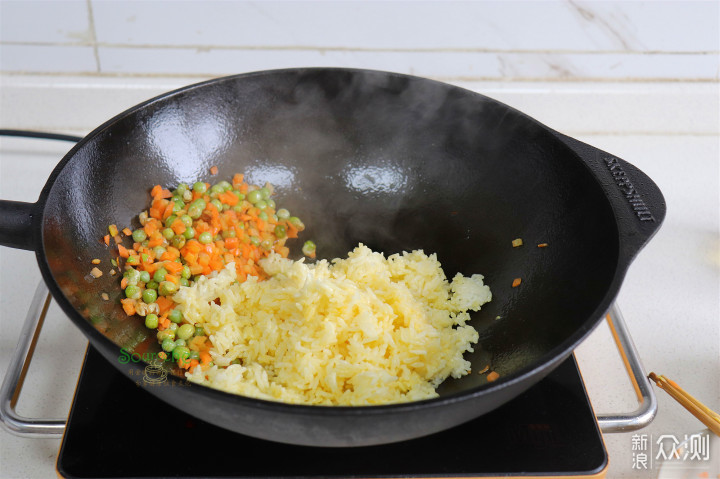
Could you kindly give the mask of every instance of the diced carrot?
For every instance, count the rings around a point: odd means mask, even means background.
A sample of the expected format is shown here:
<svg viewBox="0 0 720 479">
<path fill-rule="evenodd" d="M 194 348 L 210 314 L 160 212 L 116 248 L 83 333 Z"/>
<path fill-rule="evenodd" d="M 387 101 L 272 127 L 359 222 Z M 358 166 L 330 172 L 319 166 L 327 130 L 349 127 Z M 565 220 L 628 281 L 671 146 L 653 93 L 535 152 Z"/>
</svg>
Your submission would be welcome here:
<svg viewBox="0 0 720 479">
<path fill-rule="evenodd" d="M 204 266 L 199 264 L 190 265 L 190 268 L 191 274 L 196 275 L 202 274 L 203 270 L 204 270 Z"/>
<path fill-rule="evenodd" d="M 169 281 L 177 285 L 179 284 L 179 278 L 175 275 L 170 274 L 166 274 L 165 279 L 167 281 Z"/>
<path fill-rule="evenodd" d="M 209 353 L 205 351 L 202 352 L 198 354 L 202 365 L 206 365 L 210 363 L 212 359 Z"/>
<path fill-rule="evenodd" d="M 136 312 L 136 310 L 133 303 L 131 299 L 127 298 L 129 299 L 125 299 L 121 300 L 122 305 L 123 309 L 128 316 L 133 316 Z"/>
<path fill-rule="evenodd" d="M 121 287 L 123 290 L 127 287 L 128 281 L 128 279 L 124 277 L 123 278 L 121 281 Z"/>
<path fill-rule="evenodd" d="M 162 235 L 156 232 L 151 236 L 149 241 L 148 242 L 148 247 L 153 248 L 162 244 L 164 239 Z"/>
<path fill-rule="evenodd" d="M 210 173 L 213 175 L 217 175 L 219 171 L 218 167 L 216 166 L 212 166 L 210 169 Z"/>
<path fill-rule="evenodd" d="M 151 191 L 151 197 L 156 198 L 168 198 L 172 197 L 172 193 L 167 189 L 161 189 L 163 188 L 159 185 L 155 185 Z"/>
<path fill-rule="evenodd" d="M 128 228 L 127 227 L 122 230 L 122 231 L 125 236 L 130 236 L 132 235 L 132 231 Z"/>
<path fill-rule="evenodd" d="M 182 234 L 187 228 L 183 222 L 180 218 L 177 218 L 170 226 L 174 233 L 177 234 Z"/>
<path fill-rule="evenodd" d="M 158 231 L 157 221 L 147 221 L 143 228 L 143 229 L 146 233 L 148 237 L 151 237 L 154 233 Z"/>
<path fill-rule="evenodd" d="M 170 299 L 164 296 L 159 296 L 156 301 L 158 305 L 160 313 L 163 314 L 173 308 L 175 303 Z"/>
<path fill-rule="evenodd" d="M 160 259 L 164 261 L 173 261 L 179 257 L 179 253 L 177 249 L 170 247 L 169 247 L 167 251 L 163 253 Z"/>
<path fill-rule="evenodd" d="M 169 261 L 164 264 L 164 268 L 170 273 L 174 275 L 181 273 L 183 266 L 181 263 L 173 261 Z"/>
<path fill-rule="evenodd" d="M 237 188 L 241 185 L 242 185 L 244 179 L 244 175 L 239 173 L 234 175 L 232 179 L 232 183 L 233 187 Z"/>
<path fill-rule="evenodd" d="M 501 376 L 495 371 L 491 371 L 487 376 L 487 380 L 488 382 L 492 382 L 498 379 Z"/>
<path fill-rule="evenodd" d="M 521 283 L 521 278 L 515 278 L 512 283 L 512 286 L 513 288 L 519 286 Z"/>
<path fill-rule="evenodd" d="M 174 202 L 170 201 L 163 211 L 163 215 L 162 219 L 164 220 L 168 218 L 168 217 L 172 215 L 174 206 Z"/>
<path fill-rule="evenodd" d="M 227 192 L 223 192 L 223 193 L 218 194 L 218 198 L 221 202 L 222 203 L 232 206 L 236 205 L 239 201 L 239 199 L 235 194 Z"/>
<path fill-rule="evenodd" d="M 116 245 L 118 246 L 119 255 L 124 258 L 128 258 L 130 255 L 130 251 L 121 244 Z"/>
<path fill-rule="evenodd" d="M 162 211 L 156 208 L 152 207 L 149 210 L 149 216 L 155 219 L 161 219 L 162 215 Z"/>
<path fill-rule="evenodd" d="M 217 271 L 221 270 L 225 267 L 223 263 L 219 258 L 215 257 L 210 260 L 209 265 L 212 270 Z"/>
<path fill-rule="evenodd" d="M 110 242 L 110 235 L 105 235 L 103 238 L 105 244 L 109 246 Z"/>
</svg>

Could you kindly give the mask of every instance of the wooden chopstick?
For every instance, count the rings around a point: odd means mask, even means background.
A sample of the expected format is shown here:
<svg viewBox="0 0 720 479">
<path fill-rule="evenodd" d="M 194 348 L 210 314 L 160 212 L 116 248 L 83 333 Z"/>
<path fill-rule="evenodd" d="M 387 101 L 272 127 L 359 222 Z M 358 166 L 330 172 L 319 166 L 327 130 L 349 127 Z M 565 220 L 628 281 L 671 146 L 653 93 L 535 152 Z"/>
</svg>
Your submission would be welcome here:
<svg viewBox="0 0 720 479">
<path fill-rule="evenodd" d="M 648 378 L 655 382 L 657 386 L 666 391 L 672 397 L 702 422 L 715 434 L 720 436 L 720 415 L 707 407 L 702 403 L 682 389 L 677 383 L 661 375 L 657 376 L 655 373 L 651 372 Z"/>
</svg>

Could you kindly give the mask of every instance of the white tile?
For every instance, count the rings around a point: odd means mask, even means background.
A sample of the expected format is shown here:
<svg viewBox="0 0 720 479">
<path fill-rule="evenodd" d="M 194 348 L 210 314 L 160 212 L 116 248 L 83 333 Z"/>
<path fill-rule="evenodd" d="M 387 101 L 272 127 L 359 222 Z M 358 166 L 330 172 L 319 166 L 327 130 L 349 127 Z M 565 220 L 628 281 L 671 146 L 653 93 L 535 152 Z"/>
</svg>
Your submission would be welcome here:
<svg viewBox="0 0 720 479">
<path fill-rule="evenodd" d="M 445 52 L 431 51 L 387 51 L 341 50 L 163 48 L 99 47 L 101 71 L 107 73 L 197 74 L 216 75 L 258 70 L 292 67 L 329 66 L 376 69 L 443 78 L 563 80 L 593 79 L 632 80 L 662 79 L 711 80 L 719 78 L 717 63 L 712 55 L 668 54 L 653 55 L 606 53 L 587 54 L 581 53 L 501 53 L 454 51 Z"/>
<path fill-rule="evenodd" d="M 97 66 L 92 46 L 57 46 L 0 44 L 0 71 L 5 72 L 61 73 L 70 72 L 74 73 L 97 72 Z"/>
<path fill-rule="evenodd" d="M 588 82 L 562 82 L 452 81 L 456 85 L 478 92 L 514 107 L 561 132 L 574 135 L 619 134 L 675 135 L 680 134 L 703 135 L 717 135 L 720 130 L 718 110 L 720 95 L 716 83 L 656 82 L 652 83 Z M 110 77 L 106 78 L 3 75 L 0 79 L 0 128 L 42 129 L 83 135 L 128 108 L 153 97 L 180 87 L 203 81 L 206 77 L 144 78 Z"/>
<path fill-rule="evenodd" d="M 313 46 L 329 48 L 435 49 L 450 48 L 492 50 L 634 51 L 718 51 L 718 4 L 714 2 L 591 2 L 545 1 L 422 2 L 400 1 L 376 2 L 277 1 L 257 2 L 223 1 L 138 1 L 92 0 L 98 42 L 111 44 L 196 46 Z"/>
<path fill-rule="evenodd" d="M 92 41 L 89 22 L 88 8 L 86 0 L 1 0 L 0 5 L 0 42 L 9 42 L 54 43 L 67 44 L 88 43 Z"/>
</svg>

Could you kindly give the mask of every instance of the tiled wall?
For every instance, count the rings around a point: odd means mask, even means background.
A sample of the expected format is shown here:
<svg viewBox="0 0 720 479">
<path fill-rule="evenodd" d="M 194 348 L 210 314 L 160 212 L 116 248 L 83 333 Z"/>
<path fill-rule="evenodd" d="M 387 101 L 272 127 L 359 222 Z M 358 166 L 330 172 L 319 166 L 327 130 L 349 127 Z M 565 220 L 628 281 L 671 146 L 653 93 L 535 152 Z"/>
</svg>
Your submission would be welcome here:
<svg viewBox="0 0 720 479">
<path fill-rule="evenodd" d="M 389 70 L 451 80 L 690 80 L 717 81 L 719 77 L 720 1 L 532 1 L 418 2 L 245 1 L 0 0 L 0 72 L 18 74 L 154 75 L 208 76 L 294 66 L 343 66 Z"/>
</svg>

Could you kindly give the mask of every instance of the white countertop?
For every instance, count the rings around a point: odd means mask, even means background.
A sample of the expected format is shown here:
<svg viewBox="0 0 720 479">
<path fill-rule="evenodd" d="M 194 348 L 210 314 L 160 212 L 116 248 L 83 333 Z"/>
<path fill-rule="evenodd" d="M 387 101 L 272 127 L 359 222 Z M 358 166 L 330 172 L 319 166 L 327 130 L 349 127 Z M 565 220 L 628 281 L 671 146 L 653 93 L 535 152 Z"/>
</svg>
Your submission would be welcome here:
<svg viewBox="0 0 720 479">
<path fill-rule="evenodd" d="M 618 156 L 640 168 L 658 184 L 667 201 L 668 211 L 664 226 L 631 266 L 617 301 L 647 370 L 669 376 L 715 411 L 720 411 L 720 161 L 717 84 L 510 83 L 476 83 L 468 86 L 523 110 L 550 126 Z M 190 82 L 179 79 L 68 78 L 64 79 L 1 77 L 0 128 L 32 128 L 82 134 L 131 105 L 159 93 Z M 26 415 L 66 417 L 87 341 L 53 304 L 47 319 L 19 403 L 19 411 Z M 71 145 L 45 141 L 0 138 L 0 199 L 35 201 L 50 171 Z M 590 396 L 597 413 L 630 411 L 636 407 L 634 395 L 604 323 L 576 351 Z M 7 364 L 18 337 L 21 324 L 40 276 L 33 253 L 0 248 L 0 363 Z M 60 439 L 20 439 L 0 429 L 0 477 L 54 477 L 54 470 Z M 656 389 L 660 412 L 650 426 L 634 434 L 683 436 L 701 430 L 704 426 L 663 392 Z M 610 461 L 608 477 L 659 477 L 659 463 L 643 471 L 632 469 L 632 433 L 604 435 Z"/>
</svg>

